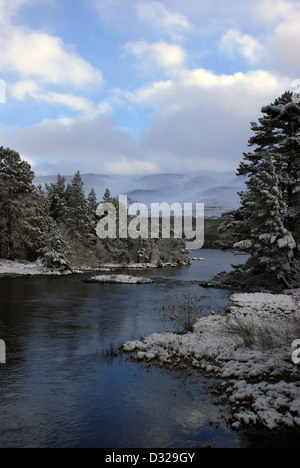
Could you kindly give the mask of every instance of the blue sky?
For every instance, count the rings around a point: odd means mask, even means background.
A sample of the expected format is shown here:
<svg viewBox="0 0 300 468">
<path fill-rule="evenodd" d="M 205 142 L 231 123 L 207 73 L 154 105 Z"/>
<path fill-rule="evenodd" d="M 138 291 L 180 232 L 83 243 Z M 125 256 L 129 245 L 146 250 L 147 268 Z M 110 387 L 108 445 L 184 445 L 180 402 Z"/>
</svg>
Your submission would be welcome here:
<svg viewBox="0 0 300 468">
<path fill-rule="evenodd" d="M 78 169 L 82 172 L 125 174 L 144 174 L 165 172 L 234 171 L 247 148 L 251 121 L 257 121 L 262 106 L 271 102 L 287 90 L 297 90 L 300 73 L 299 45 L 300 41 L 300 2 L 291 0 L 210 0 L 168 0 L 160 1 L 126 0 L 0 0 L 0 78 L 6 86 L 6 99 L 0 106 L 0 144 L 14 148 L 31 163 L 36 173 L 40 175 L 63 173 L 72 174 Z"/>
</svg>

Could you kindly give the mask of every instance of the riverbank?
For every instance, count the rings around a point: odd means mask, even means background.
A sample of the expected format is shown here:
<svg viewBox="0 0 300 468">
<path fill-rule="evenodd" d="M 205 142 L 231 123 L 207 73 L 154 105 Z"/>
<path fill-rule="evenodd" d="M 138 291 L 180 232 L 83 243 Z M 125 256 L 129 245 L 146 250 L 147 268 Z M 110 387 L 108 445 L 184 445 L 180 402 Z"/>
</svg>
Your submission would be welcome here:
<svg viewBox="0 0 300 468">
<path fill-rule="evenodd" d="M 71 272 L 61 272 L 57 270 L 47 269 L 43 267 L 42 263 L 38 261 L 34 262 L 20 261 L 13 261 L 5 259 L 0 259 L 0 275 L 6 275 L 29 276 L 35 276 L 42 275 L 51 276 L 55 276 L 71 274 Z"/>
<path fill-rule="evenodd" d="M 141 270 L 173 267 L 175 268 L 179 266 L 187 266 L 191 263 L 189 258 L 187 258 L 182 261 L 177 263 L 172 263 L 168 262 L 164 263 L 134 263 L 126 265 L 122 264 L 106 264 L 100 265 L 96 268 L 85 267 L 83 268 L 75 268 L 71 271 L 67 271 L 63 272 L 58 270 L 45 268 L 39 260 L 35 262 L 31 262 L 20 260 L 15 260 L 15 261 L 4 259 L 0 259 L 0 275 L 34 276 L 36 275 L 55 276 L 75 274 L 80 274 L 90 272 L 112 272 L 118 270 L 124 270 L 128 269 L 133 270 Z"/>
<path fill-rule="evenodd" d="M 300 338 L 300 289 L 283 294 L 257 293 L 244 294 L 242 293 L 231 295 L 229 309 L 222 313 L 211 313 L 200 318 L 197 322 L 192 333 L 181 335 L 173 333 L 155 333 L 138 341 L 128 341 L 122 347 L 125 353 L 129 353 L 132 359 L 164 367 L 186 369 L 192 367 L 207 375 L 214 377 L 214 393 L 218 394 L 217 401 L 229 407 L 230 416 L 226 419 L 234 430 L 248 426 L 262 427 L 271 430 L 283 428 L 287 430 L 300 430 L 300 387 L 299 378 L 300 368 L 292 362 L 293 341 Z"/>
</svg>

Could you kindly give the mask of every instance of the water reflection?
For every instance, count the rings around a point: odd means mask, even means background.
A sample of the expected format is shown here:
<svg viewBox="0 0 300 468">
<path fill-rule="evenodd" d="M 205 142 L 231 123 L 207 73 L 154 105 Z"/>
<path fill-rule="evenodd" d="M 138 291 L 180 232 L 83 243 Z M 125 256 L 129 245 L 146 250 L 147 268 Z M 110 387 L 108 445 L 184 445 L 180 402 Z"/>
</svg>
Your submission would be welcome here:
<svg viewBox="0 0 300 468">
<path fill-rule="evenodd" d="M 185 374 L 137 365 L 125 359 L 108 360 L 103 355 L 109 345 L 116 346 L 128 340 L 137 339 L 152 332 L 165 330 L 169 325 L 161 322 L 158 311 L 161 306 L 171 302 L 179 287 L 189 282 L 198 288 L 199 297 L 205 296 L 204 302 L 207 309 L 224 308 L 227 303 L 230 291 L 203 290 L 194 281 L 207 279 L 222 270 L 230 268 L 232 262 L 240 263 L 240 259 L 224 253 L 201 251 L 204 262 L 195 262 L 189 267 L 131 272 L 153 277 L 156 283 L 141 285 L 106 285 L 84 283 L 85 275 L 56 278 L 0 278 L 0 337 L 7 343 L 7 364 L 0 367 L 0 447 L 102 447 L 106 448 L 179 447 L 197 447 L 207 444 L 222 447 L 238 447 L 244 443 L 240 435 L 227 428 L 220 414 L 220 408 L 214 405 L 202 377 L 198 373 Z M 218 428 L 211 421 L 218 422 Z"/>
</svg>

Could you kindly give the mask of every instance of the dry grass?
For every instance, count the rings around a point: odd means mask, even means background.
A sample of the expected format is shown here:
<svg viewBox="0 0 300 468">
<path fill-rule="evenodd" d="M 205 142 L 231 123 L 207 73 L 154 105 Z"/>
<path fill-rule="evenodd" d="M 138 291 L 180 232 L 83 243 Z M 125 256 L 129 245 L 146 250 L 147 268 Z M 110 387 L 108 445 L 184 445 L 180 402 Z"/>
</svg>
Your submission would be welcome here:
<svg viewBox="0 0 300 468">
<path fill-rule="evenodd" d="M 263 321 L 259 322 L 252 319 L 251 318 L 241 317 L 228 318 L 225 326 L 224 327 L 224 331 L 232 336 L 233 339 L 239 347 L 251 348 L 254 347 L 261 350 L 266 350 L 276 348 L 279 346 L 290 345 L 294 339 L 300 338 L 300 315 L 296 315 L 290 318 L 286 318 L 275 324 Z"/>
</svg>

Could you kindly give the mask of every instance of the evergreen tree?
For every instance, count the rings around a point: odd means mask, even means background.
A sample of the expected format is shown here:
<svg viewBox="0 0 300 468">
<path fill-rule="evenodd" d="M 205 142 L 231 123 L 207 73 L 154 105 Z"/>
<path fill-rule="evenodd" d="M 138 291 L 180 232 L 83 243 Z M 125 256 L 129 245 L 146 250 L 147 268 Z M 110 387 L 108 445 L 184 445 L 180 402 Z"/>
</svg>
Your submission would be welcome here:
<svg viewBox="0 0 300 468">
<path fill-rule="evenodd" d="M 66 182 L 66 178 L 58 174 L 57 181 L 54 185 L 53 182 L 50 186 L 46 185 L 46 190 L 47 198 L 49 206 L 49 213 L 52 218 L 59 223 L 65 223 L 67 217 L 67 213 L 68 209 L 67 210 L 66 188 L 65 184 Z"/>
<path fill-rule="evenodd" d="M 69 244 L 64 240 L 64 235 L 61 227 L 57 225 L 55 221 L 49 217 L 48 222 L 48 230 L 45 241 L 45 246 L 39 249 L 38 253 L 40 254 L 42 263 L 45 268 L 50 269 L 58 270 L 62 272 L 71 271 L 71 264 L 69 260 L 69 257 L 71 253 Z"/>
<path fill-rule="evenodd" d="M 288 278 L 291 272 L 291 263 L 294 257 L 294 251 L 296 244 L 292 235 L 284 226 L 283 218 L 283 214 L 286 208 L 279 185 L 279 181 L 273 164 L 270 157 L 266 154 L 266 158 L 258 163 L 256 167 L 256 173 L 252 175 L 246 183 L 248 191 L 240 193 L 242 205 L 237 212 L 235 216 L 238 241 L 235 243 L 234 248 L 251 254 L 250 258 L 243 267 L 244 270 L 257 274 L 265 272 L 276 274 L 278 280 L 281 280 L 288 287 L 290 286 Z"/>
<path fill-rule="evenodd" d="M 0 150 L 0 242 L 1 256 L 14 259 L 16 255 L 26 255 L 26 249 L 32 247 L 33 237 L 35 234 L 35 228 L 31 221 L 34 212 L 33 203 L 33 196 L 35 189 L 33 184 L 34 174 L 29 163 L 23 161 L 18 153 L 12 150 L 1 147 Z"/>
<path fill-rule="evenodd" d="M 88 203 L 85 196 L 82 179 L 79 171 L 77 171 L 70 185 L 69 184 L 66 191 L 67 205 L 67 214 L 66 225 L 71 238 L 76 241 L 83 242 L 88 242 L 91 238 L 91 221 L 89 215 Z"/>
<path fill-rule="evenodd" d="M 244 160 L 239 166 L 238 175 L 248 177 L 246 184 L 249 190 L 240 194 L 242 207 L 235 212 L 229 213 L 225 218 L 220 230 L 229 230 L 237 240 L 235 247 L 251 254 L 251 258 L 246 264 L 245 268 L 252 272 L 264 271 L 276 273 L 278 279 L 282 280 L 286 286 L 298 284 L 300 265 L 300 229 L 299 225 L 300 205 L 300 105 L 295 100 L 292 93 L 286 92 L 272 104 L 262 108 L 263 117 L 259 119 L 259 124 L 251 123 L 251 127 L 254 134 L 249 141 L 249 145 L 254 151 L 244 154 Z"/>
<path fill-rule="evenodd" d="M 29 210 L 30 212 L 30 217 L 29 221 L 25 221 L 25 225 L 30 236 L 30 243 L 29 247 L 28 254 L 29 259 L 35 259 L 37 256 L 37 251 L 46 244 L 49 221 L 49 208 L 45 192 L 42 187 L 43 186 L 38 186 L 33 192 L 30 198 Z"/>
<path fill-rule="evenodd" d="M 279 139 L 276 149 L 273 152 L 273 158 L 278 176 L 280 180 L 280 184 L 283 195 L 287 205 L 287 209 L 285 213 L 285 225 L 293 233 L 300 252 L 300 225 L 299 221 L 300 211 L 300 105 L 292 101 L 285 104 L 269 105 L 262 109 L 271 119 L 280 121 L 281 125 L 281 134 L 284 136 Z M 294 99 L 292 94 L 291 99 Z"/>
<path fill-rule="evenodd" d="M 109 189 L 107 188 L 105 191 L 103 198 L 103 202 L 106 203 L 111 203 L 112 201 L 112 199 L 111 194 Z"/>
<path fill-rule="evenodd" d="M 237 174 L 250 176 L 256 173 L 258 163 L 263 159 L 266 151 L 271 158 L 274 164 L 277 176 L 279 180 L 279 187 L 282 193 L 282 197 L 286 204 L 286 210 L 284 214 L 286 228 L 292 232 L 297 244 L 297 250 L 300 256 L 300 229 L 299 225 L 300 203 L 300 104 L 295 102 L 292 92 L 286 92 L 272 104 L 262 108 L 263 117 L 259 119 L 260 125 L 255 123 L 251 123 L 252 130 L 254 134 L 249 141 L 249 147 L 255 147 L 252 153 L 251 152 L 244 154 L 244 162 L 241 163 Z"/>
<path fill-rule="evenodd" d="M 88 215 L 89 213 L 91 231 L 92 235 L 96 237 L 96 227 L 98 219 L 97 213 L 97 209 L 98 205 L 97 196 L 95 191 L 94 188 L 92 188 L 87 198 L 88 210 Z"/>
<path fill-rule="evenodd" d="M 88 204 L 89 212 L 94 214 L 96 212 L 98 205 L 97 196 L 95 191 L 94 188 L 92 188 L 88 196 L 87 200 Z"/>
</svg>

